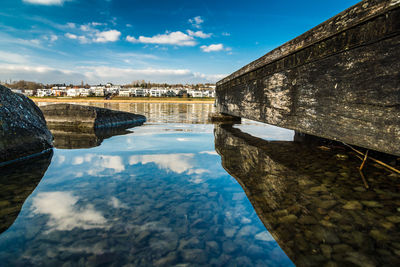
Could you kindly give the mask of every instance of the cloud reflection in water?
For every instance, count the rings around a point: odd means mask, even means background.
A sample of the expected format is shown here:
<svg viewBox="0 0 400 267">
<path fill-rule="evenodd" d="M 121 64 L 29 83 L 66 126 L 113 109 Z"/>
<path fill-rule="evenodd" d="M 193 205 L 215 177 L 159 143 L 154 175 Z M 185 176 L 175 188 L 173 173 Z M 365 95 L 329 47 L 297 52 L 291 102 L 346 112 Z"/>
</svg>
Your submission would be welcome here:
<svg viewBox="0 0 400 267">
<path fill-rule="evenodd" d="M 107 221 L 101 213 L 95 210 L 94 206 L 89 204 L 85 206 L 79 207 L 78 206 L 79 197 L 75 196 L 70 192 L 64 192 L 56 191 L 54 192 L 46 192 L 40 193 L 33 198 L 32 206 L 31 208 L 34 214 L 42 214 L 49 215 L 49 219 L 47 225 L 49 228 L 49 232 L 56 230 L 71 230 L 74 228 L 90 229 L 97 228 L 107 228 Z"/>
</svg>

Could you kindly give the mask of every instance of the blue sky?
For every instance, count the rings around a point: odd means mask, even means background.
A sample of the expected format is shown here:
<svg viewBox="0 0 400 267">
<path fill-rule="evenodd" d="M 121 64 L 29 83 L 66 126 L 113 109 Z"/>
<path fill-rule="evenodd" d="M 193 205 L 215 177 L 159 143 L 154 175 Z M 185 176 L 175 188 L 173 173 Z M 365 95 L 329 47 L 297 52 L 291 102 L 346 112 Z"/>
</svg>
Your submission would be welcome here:
<svg viewBox="0 0 400 267">
<path fill-rule="evenodd" d="M 83 81 L 91 84 L 108 82 L 119 83 L 127 83 L 137 80 L 176 83 L 215 82 L 280 45 L 292 39 L 358 2 L 354 0 L 323 1 L 319 0 L 302 1 L 288 0 L 272 1 L 268 0 L 248 1 L 203 0 L 199 1 L 175 0 L 167 1 L 101 0 L 2 0 L 0 12 L 0 80 L 17 80 L 22 79 L 48 83 L 79 83 Z"/>
</svg>

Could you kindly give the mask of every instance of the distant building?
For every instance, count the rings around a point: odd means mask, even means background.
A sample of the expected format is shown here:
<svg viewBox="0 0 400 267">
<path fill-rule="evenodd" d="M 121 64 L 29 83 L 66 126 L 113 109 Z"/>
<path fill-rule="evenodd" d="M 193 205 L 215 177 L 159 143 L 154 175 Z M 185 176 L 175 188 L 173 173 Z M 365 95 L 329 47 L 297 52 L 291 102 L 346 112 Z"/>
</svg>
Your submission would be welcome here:
<svg viewBox="0 0 400 267">
<path fill-rule="evenodd" d="M 15 93 L 22 94 L 22 90 L 20 89 L 11 89 L 11 91 Z"/>
<path fill-rule="evenodd" d="M 42 97 L 51 96 L 52 94 L 52 90 L 50 89 L 38 89 L 37 91 L 37 95 L 38 97 Z"/>
<path fill-rule="evenodd" d="M 26 96 L 33 96 L 34 94 L 34 90 L 31 90 L 28 89 L 24 90 L 23 94 Z"/>
<path fill-rule="evenodd" d="M 134 95 L 134 89 L 132 88 L 123 88 L 119 89 L 119 96 L 124 97 L 130 97 Z"/>
</svg>

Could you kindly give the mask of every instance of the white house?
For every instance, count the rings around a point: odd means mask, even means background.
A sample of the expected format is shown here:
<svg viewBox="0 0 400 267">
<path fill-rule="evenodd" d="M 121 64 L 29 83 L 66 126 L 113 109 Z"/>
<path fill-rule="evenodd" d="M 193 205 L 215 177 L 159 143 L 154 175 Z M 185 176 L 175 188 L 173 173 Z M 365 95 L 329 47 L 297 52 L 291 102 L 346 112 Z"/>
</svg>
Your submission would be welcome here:
<svg viewBox="0 0 400 267">
<path fill-rule="evenodd" d="M 97 96 L 104 96 L 105 94 L 105 88 L 102 86 L 94 86 L 96 87 L 91 87 L 92 91 L 93 89 L 95 94 Z"/>
<path fill-rule="evenodd" d="M 22 94 L 22 90 L 18 89 L 11 89 L 12 92 Z"/>
<path fill-rule="evenodd" d="M 197 90 L 192 90 L 188 92 L 192 97 L 204 97 L 204 95 L 203 91 Z"/>
<path fill-rule="evenodd" d="M 50 89 L 38 89 L 37 92 L 37 96 L 40 97 L 51 96 L 52 94 L 52 90 Z"/>
<path fill-rule="evenodd" d="M 33 96 L 34 94 L 34 90 L 26 89 L 25 89 L 23 94 L 26 96 Z"/>
<path fill-rule="evenodd" d="M 135 89 L 134 95 L 138 97 L 142 97 L 146 96 L 146 93 L 144 89 L 137 88 L 139 89 Z"/>
<path fill-rule="evenodd" d="M 161 91 L 160 89 L 159 89 L 154 88 L 150 89 L 150 96 L 153 97 L 161 97 L 162 92 Z"/>
<path fill-rule="evenodd" d="M 71 88 L 66 90 L 67 96 L 71 97 L 75 97 L 80 95 L 79 89 Z"/>
<path fill-rule="evenodd" d="M 119 96 L 126 97 L 132 97 L 130 96 L 134 95 L 134 89 L 132 88 L 122 88 L 120 89 L 119 90 Z"/>
</svg>

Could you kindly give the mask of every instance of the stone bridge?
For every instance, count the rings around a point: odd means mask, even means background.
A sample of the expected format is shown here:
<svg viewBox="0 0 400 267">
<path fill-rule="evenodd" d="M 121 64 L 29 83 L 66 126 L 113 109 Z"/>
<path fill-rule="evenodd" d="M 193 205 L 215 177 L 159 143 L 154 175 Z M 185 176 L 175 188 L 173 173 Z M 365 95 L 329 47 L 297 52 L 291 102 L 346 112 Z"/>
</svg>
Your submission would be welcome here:
<svg viewBox="0 0 400 267">
<path fill-rule="evenodd" d="M 365 0 L 346 10 L 296 38 L 286 43 L 240 69 L 217 83 L 217 110 L 221 113 L 263 122 L 308 134 L 339 141 L 395 155 L 400 155 L 400 0 Z"/>
</svg>

